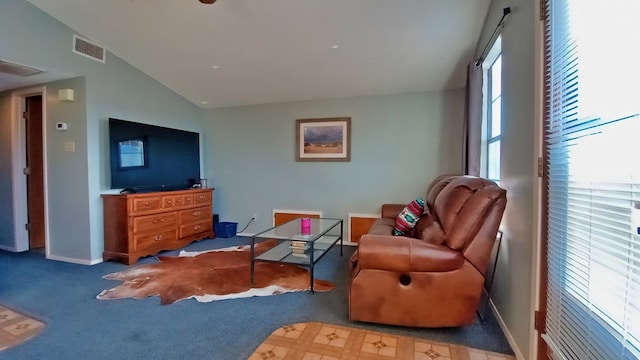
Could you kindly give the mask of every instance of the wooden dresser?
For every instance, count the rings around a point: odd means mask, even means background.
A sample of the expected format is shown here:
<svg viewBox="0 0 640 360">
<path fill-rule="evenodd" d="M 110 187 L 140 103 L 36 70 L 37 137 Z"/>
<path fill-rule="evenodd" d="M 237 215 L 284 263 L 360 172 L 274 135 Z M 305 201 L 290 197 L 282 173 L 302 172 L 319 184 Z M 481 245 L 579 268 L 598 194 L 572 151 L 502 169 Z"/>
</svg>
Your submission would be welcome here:
<svg viewBox="0 0 640 360">
<path fill-rule="evenodd" d="M 103 261 L 114 260 L 121 261 L 127 264 L 133 264 L 141 257 L 156 254 L 161 251 L 177 249 L 185 246 L 193 241 L 214 237 L 212 216 L 213 202 L 213 188 L 130 194 L 102 194 L 104 210 L 104 244 Z"/>
</svg>

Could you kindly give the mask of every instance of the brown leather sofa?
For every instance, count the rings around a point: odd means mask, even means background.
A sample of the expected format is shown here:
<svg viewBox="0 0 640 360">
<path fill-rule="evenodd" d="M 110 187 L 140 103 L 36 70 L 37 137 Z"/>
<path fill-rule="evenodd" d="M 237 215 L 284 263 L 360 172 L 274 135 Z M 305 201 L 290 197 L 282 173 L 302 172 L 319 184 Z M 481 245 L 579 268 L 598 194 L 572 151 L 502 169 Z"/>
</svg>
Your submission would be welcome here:
<svg viewBox="0 0 640 360">
<path fill-rule="evenodd" d="M 386 204 L 382 206 L 382 218 L 376 221 L 367 234 L 362 236 L 350 263 L 350 281 L 348 290 L 349 316 L 351 320 L 397 325 L 421 327 L 450 327 L 466 325 L 474 321 L 482 292 L 489 260 L 506 204 L 506 191 L 489 180 L 469 176 L 441 175 L 430 184 L 425 198 L 425 211 L 411 233 L 404 236 L 392 236 L 396 217 L 407 204 Z"/>
</svg>

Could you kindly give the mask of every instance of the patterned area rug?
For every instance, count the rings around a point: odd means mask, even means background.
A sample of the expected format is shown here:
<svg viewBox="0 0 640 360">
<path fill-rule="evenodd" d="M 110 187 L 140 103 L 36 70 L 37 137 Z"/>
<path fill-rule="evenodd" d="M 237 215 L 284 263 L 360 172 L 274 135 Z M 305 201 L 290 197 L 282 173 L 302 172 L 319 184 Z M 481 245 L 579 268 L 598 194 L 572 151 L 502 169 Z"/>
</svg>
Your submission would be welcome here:
<svg viewBox="0 0 640 360">
<path fill-rule="evenodd" d="M 257 349 L 248 360 L 274 360 L 278 359 L 289 360 L 390 360 L 395 359 L 410 360 L 513 360 L 514 356 L 475 349 L 462 346 L 409 337 L 400 336 L 365 330 L 314 322 L 309 322 L 283 326 L 272 333 Z"/>
<path fill-rule="evenodd" d="M 41 322 L 4 307 L 0 305 L 0 351 L 19 344 L 39 334 L 44 329 L 45 325 Z"/>
</svg>

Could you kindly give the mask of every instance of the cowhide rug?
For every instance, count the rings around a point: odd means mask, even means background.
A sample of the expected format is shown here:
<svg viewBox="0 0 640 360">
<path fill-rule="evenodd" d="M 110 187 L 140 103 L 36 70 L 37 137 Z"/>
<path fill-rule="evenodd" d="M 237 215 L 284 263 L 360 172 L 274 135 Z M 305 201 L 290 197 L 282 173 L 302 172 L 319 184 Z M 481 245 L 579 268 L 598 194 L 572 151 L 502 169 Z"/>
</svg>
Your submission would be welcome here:
<svg viewBox="0 0 640 360">
<path fill-rule="evenodd" d="M 158 256 L 158 263 L 135 266 L 119 272 L 104 275 L 104 279 L 124 281 L 120 286 L 100 292 L 96 299 L 109 300 L 127 298 L 140 299 L 151 296 L 159 296 L 162 304 L 169 304 L 192 297 L 201 302 L 208 302 L 223 299 L 274 295 L 289 292 L 309 290 L 309 270 L 295 265 L 256 261 L 255 266 L 255 286 L 251 288 L 250 267 L 250 245 L 235 247 L 197 253 L 180 252 L 180 256 Z M 314 291 L 329 291 L 335 288 L 333 284 L 324 280 L 314 279 Z M 257 255 L 276 245 L 273 239 L 256 244 L 255 249 Z"/>
</svg>

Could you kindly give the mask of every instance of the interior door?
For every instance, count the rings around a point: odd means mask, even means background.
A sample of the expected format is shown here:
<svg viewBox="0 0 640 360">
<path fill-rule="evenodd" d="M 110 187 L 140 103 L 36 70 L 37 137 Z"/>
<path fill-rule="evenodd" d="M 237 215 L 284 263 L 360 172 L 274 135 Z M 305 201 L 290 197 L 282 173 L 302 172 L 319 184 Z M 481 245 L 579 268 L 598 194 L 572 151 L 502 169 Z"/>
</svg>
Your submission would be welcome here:
<svg viewBox="0 0 640 360">
<path fill-rule="evenodd" d="M 30 249 L 35 249 L 45 247 L 45 222 L 44 199 L 44 164 L 42 104 L 42 95 L 26 97 L 25 115 L 24 113 L 26 128 L 26 167 L 25 172 L 27 180 L 27 213 L 28 221 L 27 228 L 29 235 L 29 245 Z"/>
</svg>

